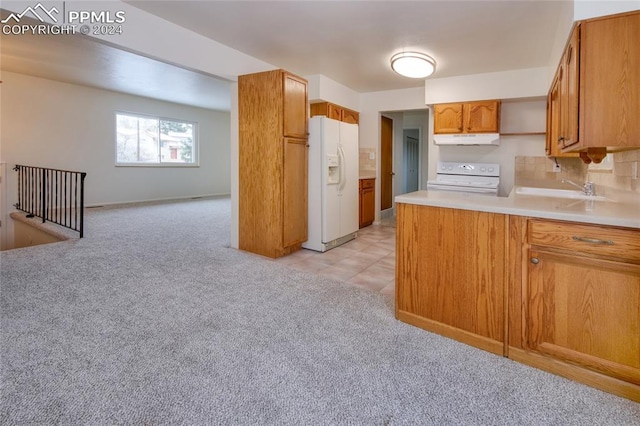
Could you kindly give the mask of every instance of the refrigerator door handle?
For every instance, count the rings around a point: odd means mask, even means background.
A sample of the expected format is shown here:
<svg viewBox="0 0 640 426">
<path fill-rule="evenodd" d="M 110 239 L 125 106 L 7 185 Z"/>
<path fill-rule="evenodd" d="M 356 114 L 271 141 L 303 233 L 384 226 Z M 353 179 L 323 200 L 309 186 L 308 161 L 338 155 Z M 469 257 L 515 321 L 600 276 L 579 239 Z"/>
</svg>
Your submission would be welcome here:
<svg viewBox="0 0 640 426">
<path fill-rule="evenodd" d="M 339 146 L 338 149 L 339 149 L 340 161 L 340 167 L 339 165 L 340 173 L 340 180 L 339 189 L 341 192 L 344 188 L 346 184 L 346 161 L 344 152 L 342 146 Z"/>
</svg>

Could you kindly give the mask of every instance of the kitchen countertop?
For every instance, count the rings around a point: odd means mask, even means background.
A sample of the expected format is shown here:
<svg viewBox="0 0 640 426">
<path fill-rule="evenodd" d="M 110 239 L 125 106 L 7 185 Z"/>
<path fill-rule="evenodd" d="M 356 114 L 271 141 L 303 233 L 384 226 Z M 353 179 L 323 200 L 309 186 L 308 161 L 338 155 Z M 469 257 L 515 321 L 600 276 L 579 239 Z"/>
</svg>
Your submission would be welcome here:
<svg viewBox="0 0 640 426">
<path fill-rule="evenodd" d="M 585 200 L 516 194 L 516 187 L 508 197 L 496 197 L 469 193 L 438 191 L 421 191 L 395 196 L 396 203 L 401 203 L 479 211 L 540 218 L 561 220 L 595 224 L 636 228 L 640 229 L 640 202 L 634 197 L 618 201 L 605 201 Z"/>
<path fill-rule="evenodd" d="M 368 172 L 370 171 L 360 171 L 359 175 L 359 179 L 375 179 L 376 177 L 376 172 L 374 171 Z"/>
</svg>

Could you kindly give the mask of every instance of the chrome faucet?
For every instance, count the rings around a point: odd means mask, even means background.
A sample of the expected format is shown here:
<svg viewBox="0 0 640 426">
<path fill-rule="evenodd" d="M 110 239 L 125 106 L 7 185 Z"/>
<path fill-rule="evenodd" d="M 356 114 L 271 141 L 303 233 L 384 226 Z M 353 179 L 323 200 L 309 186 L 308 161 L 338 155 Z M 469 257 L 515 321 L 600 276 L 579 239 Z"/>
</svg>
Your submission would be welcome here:
<svg viewBox="0 0 640 426">
<path fill-rule="evenodd" d="M 593 182 L 587 181 L 582 185 L 580 185 L 568 179 L 562 179 L 561 183 L 567 183 L 572 185 L 580 189 L 585 195 L 590 196 L 595 196 L 595 185 Z"/>
</svg>

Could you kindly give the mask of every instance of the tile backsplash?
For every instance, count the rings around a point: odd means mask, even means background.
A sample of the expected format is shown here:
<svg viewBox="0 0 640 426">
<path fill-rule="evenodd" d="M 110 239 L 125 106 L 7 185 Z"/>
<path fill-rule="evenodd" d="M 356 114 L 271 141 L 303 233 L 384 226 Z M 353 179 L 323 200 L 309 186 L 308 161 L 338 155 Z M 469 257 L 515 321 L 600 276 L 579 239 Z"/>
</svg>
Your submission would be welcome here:
<svg viewBox="0 0 640 426">
<path fill-rule="evenodd" d="M 584 163 L 578 158 L 557 158 L 557 162 L 561 167 L 561 172 L 554 172 L 554 167 L 556 163 L 556 159 L 546 157 L 516 156 L 515 161 L 515 185 L 536 185 L 535 181 L 544 181 L 543 185 L 551 185 L 564 179 L 568 179 L 580 183 L 587 181 L 592 181 L 598 186 L 605 186 L 619 190 L 636 192 L 640 193 L 639 179 L 632 179 L 633 162 L 640 162 L 640 150 L 634 150 L 610 154 L 609 166 L 594 165 L 590 166 Z"/>
<path fill-rule="evenodd" d="M 373 171 L 374 173 L 376 170 L 376 160 L 375 156 L 376 148 L 359 148 L 359 168 L 361 172 Z"/>
</svg>

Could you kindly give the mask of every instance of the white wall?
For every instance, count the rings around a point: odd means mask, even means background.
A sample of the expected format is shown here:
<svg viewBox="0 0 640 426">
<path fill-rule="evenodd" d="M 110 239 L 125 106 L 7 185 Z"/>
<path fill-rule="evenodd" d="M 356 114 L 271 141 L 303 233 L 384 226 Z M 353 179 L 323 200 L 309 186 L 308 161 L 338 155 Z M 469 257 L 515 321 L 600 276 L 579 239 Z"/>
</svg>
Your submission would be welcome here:
<svg viewBox="0 0 640 426">
<path fill-rule="evenodd" d="M 640 10 L 640 0 L 632 0 L 622 1 L 610 0 L 604 1 L 582 0 L 574 0 L 573 4 L 574 8 L 574 20 L 579 20 L 625 12 Z"/>
<path fill-rule="evenodd" d="M 2 112 L 0 157 L 9 169 L 18 164 L 88 172 L 85 187 L 87 205 L 179 198 L 230 193 L 230 113 L 196 108 L 98 89 L 64 83 L 14 73 L 2 72 Z M 115 167 L 115 111 L 125 111 L 198 122 L 200 167 Z M 8 206 L 16 202 L 16 178 L 13 172 L 7 171 Z"/>
<path fill-rule="evenodd" d="M 425 103 L 429 105 L 440 103 L 495 99 L 511 99 L 532 98 L 546 96 L 550 85 L 548 67 L 542 67 L 489 73 L 430 79 L 425 80 Z"/>
<path fill-rule="evenodd" d="M 360 109 L 360 94 L 357 92 L 320 74 L 305 76 L 308 81 L 308 94 L 309 102 L 312 103 L 323 101 L 331 102 L 344 107 L 357 111 Z"/>
</svg>

